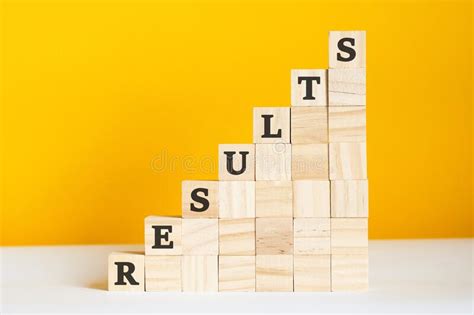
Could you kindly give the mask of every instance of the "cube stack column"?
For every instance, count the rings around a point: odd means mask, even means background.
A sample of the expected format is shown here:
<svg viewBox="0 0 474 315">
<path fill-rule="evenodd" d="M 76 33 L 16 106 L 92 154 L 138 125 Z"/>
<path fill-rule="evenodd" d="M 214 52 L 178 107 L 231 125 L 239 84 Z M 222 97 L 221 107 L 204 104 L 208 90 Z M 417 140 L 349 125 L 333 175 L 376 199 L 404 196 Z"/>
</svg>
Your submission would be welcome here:
<svg viewBox="0 0 474 315">
<path fill-rule="evenodd" d="M 368 288 L 368 192 L 367 169 L 366 136 L 366 34 L 361 30 L 351 32 L 330 32 L 329 39 L 328 99 L 329 137 L 329 176 L 331 184 L 331 275 L 333 291 L 364 290 Z"/>
</svg>

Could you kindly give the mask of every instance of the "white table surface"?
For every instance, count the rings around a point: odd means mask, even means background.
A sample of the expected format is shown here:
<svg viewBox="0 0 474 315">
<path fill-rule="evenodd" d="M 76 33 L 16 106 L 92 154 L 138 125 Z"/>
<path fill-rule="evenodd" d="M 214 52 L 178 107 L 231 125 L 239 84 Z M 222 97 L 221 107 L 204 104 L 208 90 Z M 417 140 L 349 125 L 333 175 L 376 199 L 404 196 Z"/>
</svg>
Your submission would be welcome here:
<svg viewBox="0 0 474 315">
<path fill-rule="evenodd" d="M 87 312 L 125 313 L 129 312 L 150 313 L 198 312 L 209 313 L 236 312 L 265 312 L 294 313 L 298 312 L 327 313 L 473 313 L 473 239 L 446 240 L 370 241 L 370 291 L 363 293 L 211 293 L 207 294 L 106 292 L 107 268 L 107 256 L 109 252 L 119 250 L 141 250 L 143 246 L 60 246 L 38 247 L 1 247 L 1 313 L 28 312 L 68 313 Z"/>
</svg>

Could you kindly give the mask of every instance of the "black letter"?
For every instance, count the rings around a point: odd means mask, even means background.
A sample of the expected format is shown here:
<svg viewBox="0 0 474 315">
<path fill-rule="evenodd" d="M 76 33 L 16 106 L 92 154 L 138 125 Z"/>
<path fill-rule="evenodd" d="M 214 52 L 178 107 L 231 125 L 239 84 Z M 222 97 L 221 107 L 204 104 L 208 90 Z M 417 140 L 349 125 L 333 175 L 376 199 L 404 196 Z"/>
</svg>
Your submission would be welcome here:
<svg viewBox="0 0 474 315">
<path fill-rule="evenodd" d="M 203 212 L 209 208 L 209 202 L 206 198 L 202 197 L 201 197 L 197 194 L 201 192 L 205 195 L 203 196 L 208 196 L 208 189 L 204 188 L 195 188 L 191 193 L 191 197 L 193 200 L 202 204 L 202 207 L 199 208 L 194 205 L 194 203 L 191 203 L 190 208 L 191 206 L 191 211 L 199 212 Z"/>
<path fill-rule="evenodd" d="M 320 77 L 309 77 L 306 76 L 302 77 L 298 77 L 298 84 L 301 84 L 304 80 L 306 84 L 306 94 L 303 98 L 303 100 L 314 100 L 315 98 L 312 93 L 312 81 L 316 81 L 317 84 L 320 84 Z"/>
<path fill-rule="evenodd" d="M 353 38 L 343 38 L 338 41 L 338 48 L 349 55 L 348 57 L 343 57 L 338 51 L 337 56 L 337 60 L 339 61 L 348 62 L 353 60 L 356 56 L 356 51 L 352 48 L 344 45 L 345 42 L 349 42 L 352 46 L 355 46 L 355 39 Z"/>
<path fill-rule="evenodd" d="M 126 285 L 125 278 L 127 279 L 131 286 L 132 285 L 139 285 L 139 283 L 133 278 L 132 274 L 135 270 L 135 266 L 133 263 L 127 262 L 115 262 L 115 265 L 117 265 L 117 281 L 113 284 L 118 285 Z M 125 266 L 129 269 L 125 272 Z"/>
<path fill-rule="evenodd" d="M 282 132 L 281 128 L 280 130 L 279 128 L 276 134 L 271 134 L 271 118 L 275 116 L 273 115 L 261 115 L 262 118 L 264 118 L 264 133 L 262 136 L 262 138 L 281 138 Z"/>
<path fill-rule="evenodd" d="M 242 166 L 241 170 L 237 171 L 236 172 L 233 168 L 233 155 L 237 152 L 233 151 L 225 151 L 224 153 L 227 157 L 226 167 L 228 172 L 233 175 L 239 175 L 243 173 L 246 169 L 246 157 L 249 153 L 250 152 L 245 152 L 243 151 L 239 152 L 242 156 Z"/>
<path fill-rule="evenodd" d="M 155 231 L 155 243 L 152 247 L 153 249 L 158 248 L 173 248 L 173 246 L 174 242 L 172 241 L 168 244 L 166 245 L 161 243 L 162 238 L 163 240 L 168 241 L 169 232 L 170 233 L 172 233 L 172 226 L 152 226 L 152 227 Z M 166 230 L 169 231 L 163 234 L 161 232 L 162 230 Z"/>
</svg>

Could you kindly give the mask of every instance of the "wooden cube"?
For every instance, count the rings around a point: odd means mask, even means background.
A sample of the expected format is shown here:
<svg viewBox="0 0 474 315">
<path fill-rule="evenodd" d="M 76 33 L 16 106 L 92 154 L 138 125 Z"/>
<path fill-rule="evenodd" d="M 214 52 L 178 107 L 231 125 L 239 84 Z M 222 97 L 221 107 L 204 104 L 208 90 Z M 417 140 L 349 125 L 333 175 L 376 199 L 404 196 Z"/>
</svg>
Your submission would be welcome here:
<svg viewBox="0 0 474 315">
<path fill-rule="evenodd" d="M 345 69 L 329 69 L 328 90 L 329 106 L 366 106 L 366 68 L 355 68 L 353 69 L 347 68 Z"/>
<path fill-rule="evenodd" d="M 366 31 L 329 31 L 329 68 L 366 68 Z"/>
<path fill-rule="evenodd" d="M 332 291 L 366 291 L 368 288 L 368 254 L 355 254 L 341 255 L 331 255 L 331 267 Z"/>
<path fill-rule="evenodd" d="M 182 218 L 218 218 L 218 200 L 219 202 L 218 193 L 219 181 L 200 181 L 186 180 L 182 182 Z"/>
<path fill-rule="evenodd" d="M 219 181 L 219 218 L 255 218 L 255 181 Z"/>
<path fill-rule="evenodd" d="M 256 218 L 256 251 L 257 255 L 278 255 L 293 254 L 293 218 Z"/>
<path fill-rule="evenodd" d="M 338 180 L 336 181 L 331 181 L 331 217 L 368 217 L 368 180 Z"/>
<path fill-rule="evenodd" d="M 183 255 L 211 255 L 209 256 L 218 255 L 219 242 L 218 227 L 218 219 L 182 219 L 182 235 Z"/>
<path fill-rule="evenodd" d="M 254 143 L 290 143 L 290 107 L 254 107 L 253 134 Z"/>
<path fill-rule="evenodd" d="M 312 255 L 331 254 L 331 227 L 330 218 L 294 218 L 294 255 Z"/>
<path fill-rule="evenodd" d="M 182 256 L 182 288 L 183 292 L 218 292 L 218 256 Z"/>
<path fill-rule="evenodd" d="M 326 292 L 331 291 L 331 262 L 330 255 L 294 255 L 294 292 Z"/>
<path fill-rule="evenodd" d="M 256 292 L 293 292 L 293 255 L 256 255 Z"/>
<path fill-rule="evenodd" d="M 308 179 L 328 179 L 328 144 L 296 144 L 292 146 L 292 176 L 293 180 Z"/>
<path fill-rule="evenodd" d="M 145 255 L 182 255 L 182 219 L 177 217 L 151 216 L 145 217 Z"/>
<path fill-rule="evenodd" d="M 292 200 L 293 194 L 292 181 L 256 181 L 256 217 L 293 217 L 293 205 Z"/>
<path fill-rule="evenodd" d="M 237 181 L 251 181 L 255 180 L 255 144 L 219 144 L 219 180 L 222 181 L 228 180 Z"/>
<path fill-rule="evenodd" d="M 145 256 L 145 271 L 146 269 L 145 277 L 146 283 L 145 287 L 147 292 L 152 292 L 175 291 L 173 292 L 181 291 L 181 264 L 182 256 Z"/>
<path fill-rule="evenodd" d="M 293 207 L 294 217 L 302 218 L 309 217 L 330 217 L 330 184 L 328 180 L 297 180 L 293 182 Z"/>
<path fill-rule="evenodd" d="M 366 143 L 329 143 L 329 160 L 330 173 L 329 177 L 332 180 L 367 179 L 367 162 Z"/>
<path fill-rule="evenodd" d="M 219 255 L 224 256 L 244 256 L 255 255 L 255 235 L 256 231 L 255 224 L 255 219 L 251 218 L 244 218 L 242 219 L 219 219 Z"/>
<path fill-rule="evenodd" d="M 219 256 L 219 292 L 255 292 L 256 264 L 255 256 Z"/>
<path fill-rule="evenodd" d="M 328 111 L 326 107 L 293 107 L 291 110 L 291 144 L 303 144 L 308 143 L 312 144 L 317 143 L 328 143 Z"/>
<path fill-rule="evenodd" d="M 256 144 L 256 180 L 291 180 L 291 144 L 276 143 L 274 144 Z"/>
<path fill-rule="evenodd" d="M 144 273 L 145 275 L 144 257 L 143 253 L 131 252 L 114 252 L 109 254 L 108 261 L 108 291 L 144 291 L 145 284 Z"/>
<path fill-rule="evenodd" d="M 331 218 L 331 254 L 368 254 L 368 218 Z"/>
<path fill-rule="evenodd" d="M 291 70 L 291 106 L 327 106 L 327 69 L 316 69 L 314 70 Z"/>
<path fill-rule="evenodd" d="M 347 106 L 345 107 L 329 107 L 329 142 L 366 142 L 366 111 L 365 106 Z"/>
</svg>

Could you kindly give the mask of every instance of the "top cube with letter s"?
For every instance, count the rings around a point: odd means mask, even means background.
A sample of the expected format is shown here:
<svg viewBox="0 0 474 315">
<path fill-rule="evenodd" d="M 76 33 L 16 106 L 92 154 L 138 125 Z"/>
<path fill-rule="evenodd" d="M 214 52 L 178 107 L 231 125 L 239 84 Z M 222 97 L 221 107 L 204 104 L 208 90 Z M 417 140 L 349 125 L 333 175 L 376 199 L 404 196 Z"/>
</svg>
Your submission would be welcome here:
<svg viewBox="0 0 474 315">
<path fill-rule="evenodd" d="M 344 68 L 366 68 L 366 31 L 331 31 L 329 34 L 329 66 L 331 69 Z"/>
</svg>

